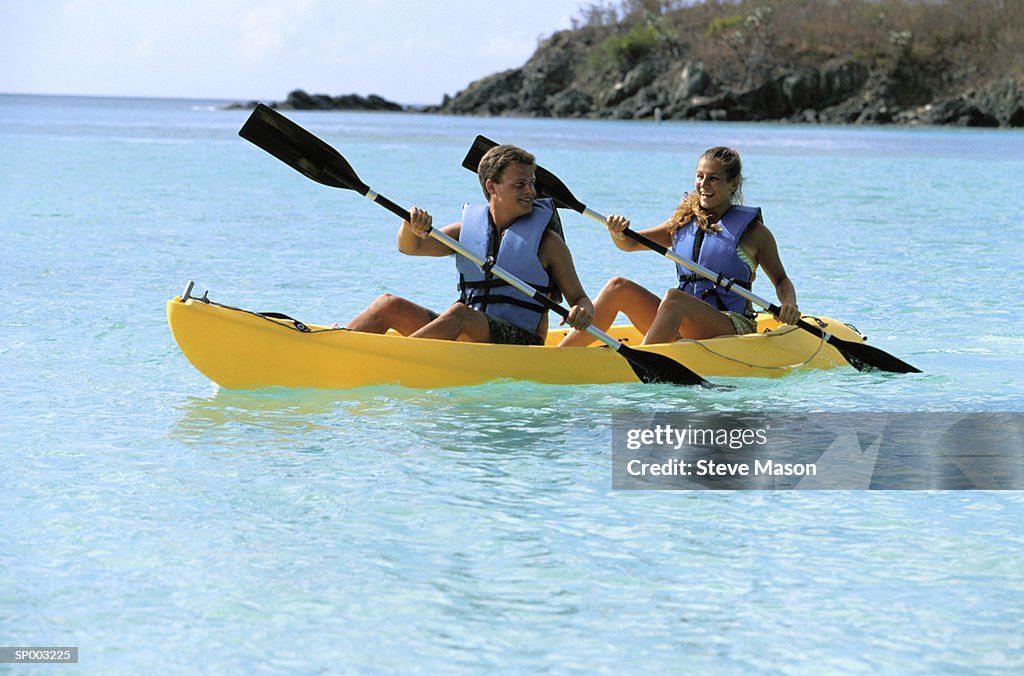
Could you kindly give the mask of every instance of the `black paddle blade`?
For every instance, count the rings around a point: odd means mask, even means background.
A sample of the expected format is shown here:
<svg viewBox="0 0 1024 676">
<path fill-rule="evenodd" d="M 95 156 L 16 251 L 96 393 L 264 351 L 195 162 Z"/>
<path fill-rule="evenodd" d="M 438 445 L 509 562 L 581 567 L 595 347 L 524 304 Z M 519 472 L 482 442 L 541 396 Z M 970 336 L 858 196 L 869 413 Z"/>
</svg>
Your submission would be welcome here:
<svg viewBox="0 0 1024 676">
<path fill-rule="evenodd" d="M 258 104 L 239 132 L 240 136 L 256 145 L 311 179 L 327 186 L 354 190 L 365 195 L 369 188 L 359 178 L 344 157 L 325 142 L 266 105 Z"/>
<path fill-rule="evenodd" d="M 697 385 L 715 387 L 699 375 L 682 364 L 666 356 L 651 352 L 635 350 L 621 343 L 617 349 L 618 354 L 627 360 L 640 381 L 646 384 L 669 384 L 690 386 Z"/>
<path fill-rule="evenodd" d="M 584 204 L 577 199 L 558 177 L 539 165 L 536 168 L 536 186 L 538 197 L 548 197 L 553 199 L 557 207 L 568 209 L 582 213 L 585 208 Z M 500 144 L 484 136 L 478 134 L 463 161 L 462 166 L 476 173 L 481 159 L 487 151 Z"/>
<path fill-rule="evenodd" d="M 802 319 L 797 322 L 798 327 L 824 340 L 837 349 L 840 353 L 853 367 L 862 372 L 881 371 L 899 373 L 917 373 L 921 371 L 908 363 L 880 349 L 865 343 L 846 340 L 831 334 L 827 334 L 820 328 Z M 774 305 L 769 310 L 777 311 Z"/>
<path fill-rule="evenodd" d="M 467 153 L 462 163 L 463 167 L 475 173 L 478 171 L 479 162 L 487 151 L 500 144 L 482 135 L 477 135 L 473 143 Z"/>
<path fill-rule="evenodd" d="M 876 347 L 865 344 L 835 339 L 829 341 L 853 367 L 862 372 L 879 371 L 898 373 L 921 373 L 919 369 L 900 359 Z"/>
<path fill-rule="evenodd" d="M 537 191 L 543 196 L 552 198 L 558 207 L 570 209 L 578 213 L 583 213 L 587 206 L 576 198 L 558 177 L 543 167 L 537 165 L 536 170 Z"/>
</svg>

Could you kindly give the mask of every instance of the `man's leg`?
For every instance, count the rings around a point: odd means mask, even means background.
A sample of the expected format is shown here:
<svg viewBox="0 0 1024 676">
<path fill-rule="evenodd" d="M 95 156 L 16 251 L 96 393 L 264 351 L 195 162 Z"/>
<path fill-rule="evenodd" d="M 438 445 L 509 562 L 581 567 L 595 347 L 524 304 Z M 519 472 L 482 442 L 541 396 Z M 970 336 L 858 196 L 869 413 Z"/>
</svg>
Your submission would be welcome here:
<svg viewBox="0 0 1024 676">
<path fill-rule="evenodd" d="M 437 317 L 435 313 L 406 299 L 390 294 L 382 294 L 365 309 L 348 323 L 344 328 L 356 331 L 383 334 L 392 328 L 406 337 L 416 332 Z"/>
<path fill-rule="evenodd" d="M 490 330 L 486 315 L 460 302 L 456 302 L 439 316 L 412 334 L 410 337 L 485 343 L 490 341 Z"/>
</svg>

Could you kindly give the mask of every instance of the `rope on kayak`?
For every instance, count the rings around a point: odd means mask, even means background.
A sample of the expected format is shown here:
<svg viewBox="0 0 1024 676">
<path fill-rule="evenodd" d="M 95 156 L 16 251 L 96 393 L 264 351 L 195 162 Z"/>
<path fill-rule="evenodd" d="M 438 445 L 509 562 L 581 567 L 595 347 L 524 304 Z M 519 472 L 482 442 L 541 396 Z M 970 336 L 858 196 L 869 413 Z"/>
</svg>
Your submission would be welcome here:
<svg viewBox="0 0 1024 676">
<path fill-rule="evenodd" d="M 768 370 L 789 370 L 801 368 L 809 363 L 820 353 L 826 342 L 823 336 L 819 338 L 819 343 L 813 352 L 803 362 L 781 366 L 757 364 L 723 354 L 713 349 L 701 341 L 692 341 L 708 352 L 724 360 L 739 364 L 747 367 Z M 782 337 L 795 330 L 799 330 L 797 326 L 792 326 L 788 331 L 779 331 L 776 329 L 774 333 L 760 336 L 764 339 Z M 819 323 L 823 322 L 816 317 L 806 316 L 813 319 Z"/>
</svg>

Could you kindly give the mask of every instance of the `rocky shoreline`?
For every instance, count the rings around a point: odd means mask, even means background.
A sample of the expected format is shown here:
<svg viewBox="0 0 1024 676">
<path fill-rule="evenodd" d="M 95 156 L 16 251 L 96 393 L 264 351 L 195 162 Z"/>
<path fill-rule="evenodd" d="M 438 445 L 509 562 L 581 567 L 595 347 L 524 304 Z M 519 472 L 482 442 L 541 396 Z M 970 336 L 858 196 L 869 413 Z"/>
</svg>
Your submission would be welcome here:
<svg viewBox="0 0 1024 676">
<path fill-rule="evenodd" d="M 929 86 L 913 63 L 900 63 L 884 72 L 850 59 L 831 59 L 819 65 L 799 65 L 740 87 L 718 79 L 702 61 L 671 62 L 657 59 L 645 60 L 607 82 L 600 82 L 577 66 L 585 59 L 584 49 L 568 30 L 549 39 L 524 66 L 478 80 L 453 97 L 447 97 L 440 105 L 426 108 L 427 112 L 461 115 L 719 121 L 782 121 L 794 123 L 944 125 L 979 127 L 1024 127 L 1024 79 L 997 78 L 982 86 L 952 92 Z"/>
<path fill-rule="evenodd" d="M 638 65 L 613 86 L 595 96 L 570 83 L 555 69 L 544 69 L 545 59 L 533 59 L 521 68 L 509 70 L 472 83 L 465 90 L 435 106 L 409 107 L 376 96 L 308 94 L 301 90 L 292 91 L 284 101 L 267 104 L 281 110 L 420 112 L 459 115 L 654 120 L 739 121 L 780 121 L 797 123 L 931 125 L 1024 128 L 1024 82 L 1011 78 L 998 79 L 980 87 L 922 102 L 922 97 L 905 96 L 913 87 L 913 80 L 903 82 L 898 76 L 880 77 L 853 61 L 837 60 L 815 67 L 805 66 L 750 88 L 732 88 L 716 82 L 702 62 L 687 62 L 679 68 L 662 70 L 650 63 Z M 225 110 L 252 109 L 258 102 L 227 104 Z"/>
</svg>

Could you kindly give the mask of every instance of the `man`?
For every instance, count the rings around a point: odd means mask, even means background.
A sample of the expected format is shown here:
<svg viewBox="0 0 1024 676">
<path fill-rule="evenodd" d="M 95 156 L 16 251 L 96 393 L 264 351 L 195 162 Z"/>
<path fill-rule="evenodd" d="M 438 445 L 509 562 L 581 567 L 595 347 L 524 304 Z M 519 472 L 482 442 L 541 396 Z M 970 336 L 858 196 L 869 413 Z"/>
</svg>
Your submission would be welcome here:
<svg viewBox="0 0 1024 676">
<path fill-rule="evenodd" d="M 583 331 L 593 319 L 594 308 L 581 285 L 569 250 L 557 230 L 558 217 L 551 200 L 536 200 L 534 155 L 512 145 L 499 145 L 488 151 L 480 161 L 478 175 L 488 205 L 465 207 L 462 221 L 443 227 L 442 231 L 485 259 L 492 258 L 496 265 L 553 298 L 563 294 L 572 306 L 565 324 Z M 546 308 L 460 255 L 456 261 L 460 276 L 460 299 L 440 315 L 400 297 L 385 293 L 347 324 L 345 329 L 382 334 L 391 329 L 410 337 L 508 344 L 543 345 L 547 333 L 548 317 Z M 408 255 L 443 256 L 454 254 L 450 248 L 427 235 L 433 219 L 426 211 L 415 207 L 410 210 L 411 220 L 403 221 L 397 237 L 399 251 Z"/>
</svg>

